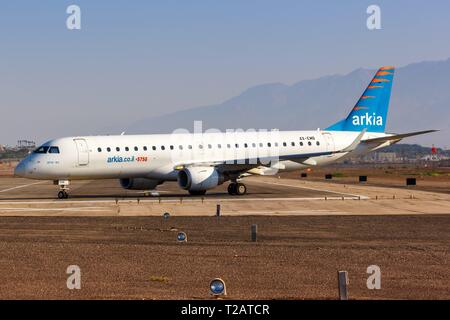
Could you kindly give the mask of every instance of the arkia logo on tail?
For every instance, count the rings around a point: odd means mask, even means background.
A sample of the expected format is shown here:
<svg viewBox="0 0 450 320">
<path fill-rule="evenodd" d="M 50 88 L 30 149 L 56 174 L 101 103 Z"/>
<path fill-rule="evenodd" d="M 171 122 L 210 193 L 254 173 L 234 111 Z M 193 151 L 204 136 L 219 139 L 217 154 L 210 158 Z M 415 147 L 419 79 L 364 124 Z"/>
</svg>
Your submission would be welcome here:
<svg viewBox="0 0 450 320">
<path fill-rule="evenodd" d="M 352 120 L 352 124 L 355 126 L 371 126 L 373 125 L 378 126 L 382 126 L 383 124 L 383 120 L 382 116 L 377 116 L 375 112 L 371 115 L 370 116 L 367 112 L 363 115 L 353 115 Z"/>
</svg>

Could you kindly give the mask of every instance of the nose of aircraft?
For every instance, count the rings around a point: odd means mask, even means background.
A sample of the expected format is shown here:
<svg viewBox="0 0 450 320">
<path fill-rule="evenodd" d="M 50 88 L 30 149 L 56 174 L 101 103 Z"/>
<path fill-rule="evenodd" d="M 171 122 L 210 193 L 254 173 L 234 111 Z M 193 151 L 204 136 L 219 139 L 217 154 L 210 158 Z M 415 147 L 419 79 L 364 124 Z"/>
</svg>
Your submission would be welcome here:
<svg viewBox="0 0 450 320">
<path fill-rule="evenodd" d="M 26 172 L 26 164 L 24 160 L 22 160 L 16 167 L 14 171 L 14 174 L 15 176 L 24 177 Z"/>
</svg>

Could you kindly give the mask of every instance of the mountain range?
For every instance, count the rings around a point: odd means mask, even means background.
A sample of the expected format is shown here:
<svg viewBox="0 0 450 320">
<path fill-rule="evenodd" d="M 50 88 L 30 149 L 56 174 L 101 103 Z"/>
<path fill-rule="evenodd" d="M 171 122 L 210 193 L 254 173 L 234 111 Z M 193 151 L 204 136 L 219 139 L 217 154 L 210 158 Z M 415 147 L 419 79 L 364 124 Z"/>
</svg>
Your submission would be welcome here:
<svg viewBox="0 0 450 320">
<path fill-rule="evenodd" d="M 203 120 L 203 130 L 214 128 L 224 130 L 228 128 L 257 129 L 303 130 L 323 128 L 347 116 L 373 76 L 375 70 L 364 69 L 360 68 L 345 75 L 332 75 L 310 80 L 304 80 L 290 85 L 279 83 L 270 83 L 251 87 L 238 95 L 218 104 L 198 107 L 154 117 L 145 118 L 129 126 L 127 133 L 169 133 L 178 128 L 185 128 L 192 132 L 194 120 Z M 405 140 L 408 143 L 419 143 L 425 145 L 435 144 L 448 150 L 450 127 L 450 59 L 440 61 L 430 61 L 411 64 L 397 69 L 394 80 L 386 130 L 399 133 L 429 129 L 441 129 L 440 132 Z"/>
</svg>

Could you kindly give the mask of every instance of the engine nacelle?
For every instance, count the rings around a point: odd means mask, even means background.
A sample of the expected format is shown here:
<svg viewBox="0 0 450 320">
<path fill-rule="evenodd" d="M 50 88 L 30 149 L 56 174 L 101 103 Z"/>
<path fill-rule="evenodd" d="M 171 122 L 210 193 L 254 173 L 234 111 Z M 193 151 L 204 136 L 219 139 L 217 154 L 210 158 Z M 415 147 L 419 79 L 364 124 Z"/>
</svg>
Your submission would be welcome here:
<svg viewBox="0 0 450 320">
<path fill-rule="evenodd" d="M 130 190 L 152 190 L 156 188 L 156 186 L 160 184 L 160 181 L 151 179 L 143 178 L 124 178 L 120 179 L 120 184 L 122 188 Z"/>
<path fill-rule="evenodd" d="M 223 174 L 221 174 L 213 167 L 189 167 L 191 168 L 186 168 L 179 171 L 177 180 L 179 185 L 182 189 L 194 191 L 201 191 L 211 189 L 221 184 L 226 180 Z"/>
</svg>

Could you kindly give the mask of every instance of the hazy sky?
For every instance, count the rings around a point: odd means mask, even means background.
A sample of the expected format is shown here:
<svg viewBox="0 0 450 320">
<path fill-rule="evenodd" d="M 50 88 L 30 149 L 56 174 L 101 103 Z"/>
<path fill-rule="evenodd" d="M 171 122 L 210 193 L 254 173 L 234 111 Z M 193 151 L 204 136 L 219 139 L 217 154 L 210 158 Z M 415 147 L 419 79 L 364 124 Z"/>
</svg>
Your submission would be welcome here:
<svg viewBox="0 0 450 320">
<path fill-rule="evenodd" d="M 101 129 L 114 126 L 123 127 L 141 118 L 197 106 L 219 103 L 255 85 L 270 82 L 294 83 L 300 80 L 338 73 L 347 73 L 359 67 L 375 68 L 384 64 L 400 66 L 425 60 L 440 60 L 450 57 L 450 1 L 364 1 L 236 0 L 206 1 L 183 0 L 177 1 L 61 1 L 28 1 L 13 0 L 0 3 L 0 105 L 1 111 L 0 143 L 14 144 L 18 138 L 36 139 L 38 143 L 49 138 L 71 135 L 96 133 Z M 370 31 L 366 28 L 367 8 L 371 3 L 381 6 L 382 30 Z M 81 30 L 70 31 L 66 27 L 66 9 L 71 3 L 81 6 Z"/>
</svg>

